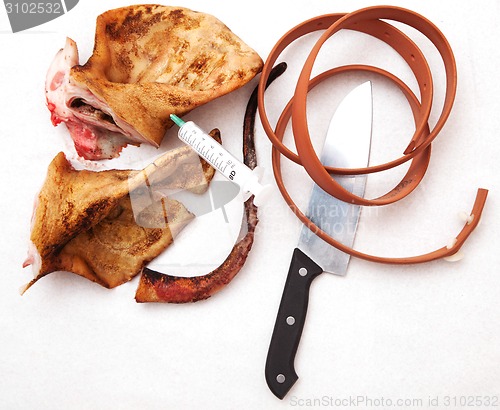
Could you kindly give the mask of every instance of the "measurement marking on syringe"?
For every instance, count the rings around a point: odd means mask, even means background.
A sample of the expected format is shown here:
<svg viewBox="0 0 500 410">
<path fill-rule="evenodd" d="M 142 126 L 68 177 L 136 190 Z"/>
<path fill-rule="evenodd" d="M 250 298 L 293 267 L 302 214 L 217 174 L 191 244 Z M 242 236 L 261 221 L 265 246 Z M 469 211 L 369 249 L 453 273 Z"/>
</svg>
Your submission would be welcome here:
<svg viewBox="0 0 500 410">
<path fill-rule="evenodd" d="M 223 171 L 222 166 L 222 162 L 221 160 L 218 164 L 217 161 L 214 161 L 214 163 L 215 167 L 221 171 L 222 173 Z"/>
<path fill-rule="evenodd" d="M 255 197 L 254 200 L 257 206 L 259 201 L 263 201 L 268 188 L 261 185 L 255 172 L 248 167 L 229 152 L 219 143 L 192 122 L 185 122 L 172 113 L 170 117 L 174 123 L 180 127 L 179 134 L 179 138 L 192 147 L 198 154 L 202 158 L 209 163 L 220 172 L 228 179 L 240 186 L 244 193 L 253 193 Z"/>
</svg>

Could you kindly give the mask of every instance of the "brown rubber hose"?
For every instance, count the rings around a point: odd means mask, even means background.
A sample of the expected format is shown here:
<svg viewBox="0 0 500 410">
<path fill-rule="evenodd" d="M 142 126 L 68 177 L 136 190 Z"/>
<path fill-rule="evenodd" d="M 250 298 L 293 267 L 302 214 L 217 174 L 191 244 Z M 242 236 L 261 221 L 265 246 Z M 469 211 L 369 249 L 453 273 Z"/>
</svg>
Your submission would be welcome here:
<svg viewBox="0 0 500 410">
<path fill-rule="evenodd" d="M 411 193 L 419 183 L 426 171 L 430 158 L 431 144 L 444 125 L 452 109 L 457 84 L 456 65 L 452 50 L 443 34 L 427 19 L 411 11 L 396 7 L 383 6 L 365 8 L 349 14 L 332 14 L 320 16 L 303 22 L 286 33 L 273 48 L 263 68 L 258 95 L 260 117 L 264 129 L 273 144 L 273 168 L 279 189 L 288 205 L 301 221 L 325 241 L 351 255 L 375 262 L 402 264 L 425 262 L 455 255 L 478 223 L 489 191 L 482 189 L 478 190 L 470 219 L 452 244 L 423 255 L 398 258 L 383 257 L 366 254 L 345 246 L 324 232 L 302 213 L 288 193 L 281 174 L 280 154 L 303 166 L 314 182 L 331 195 L 346 202 L 367 206 L 392 204 Z M 306 104 L 308 91 L 326 78 L 347 71 L 365 71 L 383 76 L 396 84 L 408 100 L 415 120 L 415 131 L 402 157 L 384 164 L 356 169 L 346 169 L 323 166 L 312 146 L 307 125 Z M 417 81 L 421 97 L 420 101 L 402 81 L 388 72 L 372 66 L 354 65 L 339 67 L 325 72 L 310 80 L 315 59 L 325 41 L 341 29 L 350 29 L 368 34 L 388 44 L 401 55 L 412 71 Z M 286 47 L 301 36 L 317 30 L 326 30 L 314 46 L 305 63 L 297 83 L 294 96 L 285 108 L 274 131 L 270 124 L 265 110 L 264 87 L 273 64 Z M 435 45 L 444 62 L 446 77 L 446 87 L 445 98 L 441 114 L 432 131 L 427 124 L 432 106 L 433 94 L 432 73 L 423 54 L 412 40 L 398 29 L 380 19 L 393 20 L 410 26 L 421 32 Z M 375 199 L 367 199 L 356 196 L 342 188 L 330 174 L 345 175 L 366 174 L 390 169 L 411 160 L 411 165 L 400 183 L 385 195 Z M 282 142 L 284 131 L 291 116 L 292 128 L 298 155 L 291 152 Z"/>
</svg>

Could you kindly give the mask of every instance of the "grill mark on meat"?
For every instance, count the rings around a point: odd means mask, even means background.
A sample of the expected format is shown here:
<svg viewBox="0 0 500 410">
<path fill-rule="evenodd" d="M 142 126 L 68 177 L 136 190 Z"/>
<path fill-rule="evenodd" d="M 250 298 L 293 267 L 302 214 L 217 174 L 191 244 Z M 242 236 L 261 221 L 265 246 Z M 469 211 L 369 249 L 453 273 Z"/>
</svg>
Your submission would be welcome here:
<svg viewBox="0 0 500 410">
<path fill-rule="evenodd" d="M 147 34 L 152 26 L 162 20 L 161 14 L 152 13 L 152 7 L 144 7 L 144 14 L 142 9 L 136 10 L 130 10 L 120 25 L 116 22 L 111 22 L 107 24 L 105 30 L 111 39 L 120 43 L 126 43 L 130 41 L 134 41 L 134 38 Z"/>
<path fill-rule="evenodd" d="M 200 24 L 199 20 L 187 17 L 182 9 L 177 9 L 172 11 L 171 11 L 169 15 L 164 17 L 165 19 L 170 18 L 174 23 L 176 25 L 185 30 L 190 30 L 198 28 Z M 200 14 L 195 12 L 192 14 Z"/>
</svg>

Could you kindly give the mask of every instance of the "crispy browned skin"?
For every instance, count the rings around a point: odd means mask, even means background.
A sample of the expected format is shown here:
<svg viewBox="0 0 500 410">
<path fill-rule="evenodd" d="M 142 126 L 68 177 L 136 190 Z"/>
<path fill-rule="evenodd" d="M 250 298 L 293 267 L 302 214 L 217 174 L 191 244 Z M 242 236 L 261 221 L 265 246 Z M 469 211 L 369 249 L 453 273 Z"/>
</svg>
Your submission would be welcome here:
<svg viewBox="0 0 500 410">
<path fill-rule="evenodd" d="M 41 258 L 42 265 L 40 271 L 46 273 L 49 268 L 46 263 L 52 256 L 60 251 L 65 244 L 80 232 L 89 229 L 105 217 L 117 204 L 120 199 L 128 193 L 127 181 L 131 171 L 106 171 L 100 172 L 84 171 L 76 171 L 61 151 L 53 160 L 49 166 L 46 179 L 38 197 L 32 225 L 31 240 L 36 247 Z"/>
<path fill-rule="evenodd" d="M 172 123 L 169 117 L 171 113 L 182 115 L 203 104 L 243 86 L 261 71 L 263 63 L 259 55 L 239 38 L 220 21 L 213 16 L 184 8 L 155 5 L 138 5 L 108 11 L 97 18 L 94 52 L 85 65 L 72 67 L 71 78 L 76 85 L 89 90 L 102 101 L 106 103 L 115 114 L 133 127 L 150 143 L 158 146 Z"/>
<path fill-rule="evenodd" d="M 73 272 L 108 287 L 114 287 L 129 280 L 142 271 L 144 265 L 162 252 L 172 241 L 172 235 L 180 231 L 193 217 L 180 202 L 160 197 L 151 202 L 149 187 L 188 189 L 199 193 L 205 191 L 215 171 L 187 145 L 166 153 L 143 170 L 113 170 L 98 172 L 74 169 L 63 153 L 59 153 L 50 164 L 45 182 L 38 197 L 32 225 L 31 239 L 40 257 L 40 267 L 30 286 L 40 278 L 54 271 L 61 270 Z M 136 201 L 146 200 L 147 206 L 135 217 L 131 206 L 130 191 Z M 215 129 L 209 134 L 220 142 L 220 132 Z"/>
<path fill-rule="evenodd" d="M 255 229 L 258 222 L 257 209 L 253 203 L 253 196 L 244 203 L 245 208 L 246 224 L 244 220 L 240 235 L 240 239 L 222 265 L 207 275 L 196 277 L 180 277 L 163 274 L 146 268 L 142 273 L 135 298 L 137 302 L 158 302 L 181 303 L 194 302 L 208 298 L 225 287 L 238 273 L 243 266 L 253 245 Z M 257 166 L 257 160 L 254 142 L 254 128 L 257 105 L 256 91 L 255 90 L 249 101 L 245 115 L 243 134 L 243 151 L 244 163 L 252 169 Z M 269 78 L 268 85 L 286 70 L 286 63 L 281 63 L 274 68 Z"/>
<path fill-rule="evenodd" d="M 155 213 L 156 218 L 161 217 L 164 221 L 157 221 L 156 228 L 144 227 L 137 224 L 133 213 L 129 195 L 125 195 L 108 215 L 97 224 L 88 230 L 81 232 L 64 246 L 61 251 L 46 261 L 48 271 L 67 271 L 77 274 L 102 285 L 108 288 L 116 287 L 128 281 L 141 272 L 144 265 L 165 250 L 173 241 L 172 230 L 179 231 L 194 217 L 180 202 L 167 199 L 160 200 L 169 208 L 168 215 Z"/>
</svg>

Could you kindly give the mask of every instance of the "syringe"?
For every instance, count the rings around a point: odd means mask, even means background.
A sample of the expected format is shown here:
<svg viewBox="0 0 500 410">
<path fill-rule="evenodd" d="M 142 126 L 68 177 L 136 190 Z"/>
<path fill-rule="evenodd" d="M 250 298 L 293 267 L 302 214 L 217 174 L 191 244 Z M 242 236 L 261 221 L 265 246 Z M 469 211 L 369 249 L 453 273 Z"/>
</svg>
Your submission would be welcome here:
<svg viewBox="0 0 500 410">
<path fill-rule="evenodd" d="M 235 157 L 220 144 L 212 138 L 192 121 L 186 122 L 172 113 L 170 117 L 174 123 L 180 127 L 178 134 L 180 139 L 194 150 L 217 170 L 223 174 L 226 178 L 240 186 L 241 191 L 245 194 L 250 193 L 254 195 L 254 205 L 259 206 L 266 202 L 268 196 L 272 189 L 271 185 L 262 185 L 259 181 L 260 177 L 258 169 L 251 169 Z"/>
</svg>

